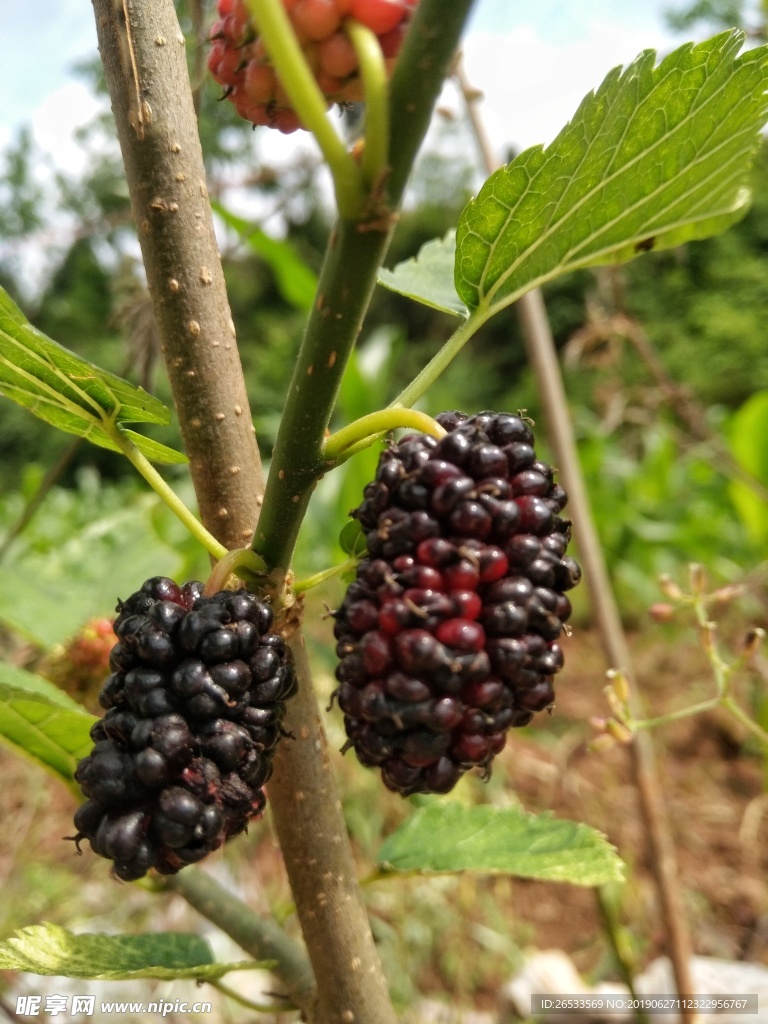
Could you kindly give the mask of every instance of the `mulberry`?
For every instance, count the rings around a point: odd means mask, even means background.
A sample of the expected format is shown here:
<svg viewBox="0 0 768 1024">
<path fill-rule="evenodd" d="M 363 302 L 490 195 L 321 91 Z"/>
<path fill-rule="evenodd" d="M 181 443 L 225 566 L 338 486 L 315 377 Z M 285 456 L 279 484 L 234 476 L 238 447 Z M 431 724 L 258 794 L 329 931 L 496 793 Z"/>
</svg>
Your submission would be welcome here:
<svg viewBox="0 0 768 1024">
<path fill-rule="evenodd" d="M 528 725 L 534 714 L 554 704 L 553 676 L 563 667 L 563 652 L 557 641 L 572 608 L 564 592 L 579 582 L 580 568 L 566 553 L 572 525 L 560 515 L 567 501 L 564 489 L 554 481 L 552 469 L 536 458 L 530 426 L 518 415 L 484 412 L 470 417 L 453 411 L 436 417 L 448 433 L 440 440 L 427 435 L 408 435 L 381 455 L 375 480 L 365 488 L 363 503 L 352 513 L 363 527 L 368 549 L 336 615 L 338 697 L 349 741 L 363 765 L 380 767 L 385 785 L 404 796 L 422 792 L 448 793 L 466 770 L 479 765 L 487 775 L 492 760 L 504 747 L 508 729 Z"/>
<path fill-rule="evenodd" d="M 400 48 L 411 13 L 418 0 L 282 0 L 319 86 L 329 104 L 356 102 L 363 98 L 357 53 L 343 28 L 343 20 L 349 17 L 368 27 L 377 35 L 387 64 L 391 66 Z M 240 116 L 256 125 L 267 125 L 289 134 L 302 126 L 274 70 L 262 40 L 254 29 L 245 0 L 218 0 L 218 19 L 211 28 L 210 36 L 212 43 L 207 65 L 214 79 L 221 85 Z"/>
<path fill-rule="evenodd" d="M 87 837 L 95 853 L 114 861 L 114 874 L 125 881 L 140 878 L 151 868 L 168 875 L 199 860 L 245 829 L 249 820 L 263 812 L 265 798 L 262 788 L 270 777 L 272 754 L 281 735 L 286 700 L 295 693 L 296 681 L 284 641 L 273 633 L 270 607 L 246 590 L 224 591 L 207 598 L 199 581 L 180 586 L 166 577 L 154 577 L 119 607 L 114 627 L 118 640 L 110 654 L 111 673 L 98 698 L 107 713 L 91 728 L 94 750 L 77 765 L 75 776 L 87 800 L 75 813 L 76 843 Z"/>
</svg>

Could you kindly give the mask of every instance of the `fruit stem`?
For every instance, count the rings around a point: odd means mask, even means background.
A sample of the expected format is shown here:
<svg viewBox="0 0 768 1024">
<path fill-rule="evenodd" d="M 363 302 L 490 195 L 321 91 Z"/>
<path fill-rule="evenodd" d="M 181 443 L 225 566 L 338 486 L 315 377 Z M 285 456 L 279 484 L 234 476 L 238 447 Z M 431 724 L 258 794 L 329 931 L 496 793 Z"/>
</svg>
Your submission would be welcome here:
<svg viewBox="0 0 768 1024">
<path fill-rule="evenodd" d="M 127 437 L 117 424 L 105 422 L 101 426 L 135 468 L 166 505 L 180 520 L 196 540 L 217 560 L 222 559 L 227 553 L 227 548 L 218 541 L 197 518 L 160 475 L 131 439 Z"/>
<path fill-rule="evenodd" d="M 236 549 L 228 552 L 215 565 L 206 583 L 204 590 L 204 596 L 211 596 L 225 589 L 230 577 L 234 574 L 246 582 L 256 577 L 265 575 L 267 568 L 265 562 L 256 553 L 249 549 Z"/>
<path fill-rule="evenodd" d="M 360 559 L 356 557 L 352 557 L 339 564 L 311 575 L 295 582 L 292 587 L 294 593 L 298 595 L 316 587 L 335 577 L 343 574 L 348 571 L 354 570 Z"/>
<path fill-rule="evenodd" d="M 492 314 L 491 310 L 480 307 L 459 325 L 453 334 L 430 361 L 404 390 L 395 398 L 390 407 L 400 405 L 408 407 L 413 405 L 428 389 L 458 354 L 464 346 Z"/>
<path fill-rule="evenodd" d="M 360 443 L 362 447 L 373 443 L 382 433 L 401 427 L 412 427 L 424 433 L 441 439 L 447 433 L 434 419 L 423 412 L 393 405 L 385 409 L 368 414 L 352 422 L 327 438 L 321 449 L 321 456 L 324 461 L 334 462 L 352 446 Z"/>
<path fill-rule="evenodd" d="M 364 188 L 360 169 L 329 121 L 326 112 L 326 102 L 311 71 L 281 0 L 245 0 L 261 35 L 270 58 L 274 63 L 280 82 L 304 126 L 312 132 L 333 176 L 337 206 L 341 216 L 352 219 L 358 217 L 364 201 Z"/>
<path fill-rule="evenodd" d="M 364 183 L 369 186 L 375 186 L 387 166 L 390 134 L 387 71 L 379 40 L 372 30 L 352 18 L 348 18 L 343 22 L 343 27 L 357 54 L 364 90 L 364 97 L 366 108 L 364 146 L 360 165 Z"/>
</svg>

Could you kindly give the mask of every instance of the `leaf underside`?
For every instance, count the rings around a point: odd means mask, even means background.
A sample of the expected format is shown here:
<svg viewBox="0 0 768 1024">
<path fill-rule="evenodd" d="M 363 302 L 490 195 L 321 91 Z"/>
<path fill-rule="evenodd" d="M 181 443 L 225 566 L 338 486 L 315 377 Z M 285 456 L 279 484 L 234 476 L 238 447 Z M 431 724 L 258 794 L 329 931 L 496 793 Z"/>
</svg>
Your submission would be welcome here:
<svg viewBox="0 0 768 1024">
<path fill-rule="evenodd" d="M 749 202 L 747 178 L 768 113 L 768 47 L 759 47 L 736 57 L 745 35 L 731 30 L 698 45 L 682 45 L 655 67 L 656 53 L 644 50 L 629 67 L 612 70 L 599 88 L 584 99 L 575 115 L 550 146 L 530 148 L 491 176 L 461 215 L 457 231 L 455 285 L 460 298 L 472 309 L 496 310 L 515 300 L 520 294 L 558 274 L 581 267 L 625 261 L 650 248 L 666 248 L 723 231 L 743 215 Z"/>
<path fill-rule="evenodd" d="M 114 451 L 121 450 L 110 435 L 110 429 L 121 430 L 151 461 L 165 463 L 182 463 L 187 461 L 184 454 L 120 426 L 125 423 L 149 423 L 165 425 L 170 421 L 170 411 L 157 399 L 139 387 L 86 361 L 50 339 L 33 327 L 4 290 L 0 287 L 0 392 L 54 427 Z"/>
<path fill-rule="evenodd" d="M 421 247 L 417 256 L 397 264 L 392 270 L 383 269 L 379 271 L 378 282 L 390 290 L 415 299 L 434 308 L 450 314 L 466 317 L 469 311 L 457 294 L 453 280 L 456 246 L 456 231 L 450 231 L 443 238 L 430 240 Z"/>
<path fill-rule="evenodd" d="M 432 802 L 415 811 L 383 844 L 378 855 L 378 863 L 387 870 L 428 874 L 473 871 L 479 873 L 496 873 L 589 886 L 599 885 L 623 879 L 623 864 L 615 850 L 600 833 L 586 825 L 550 816 L 529 814 L 519 808 L 497 808 L 487 805 L 468 807 L 456 802 Z"/>
<path fill-rule="evenodd" d="M 47 923 L 20 929 L 14 936 L 0 943 L 0 970 L 19 970 L 42 975 L 61 976 L 83 979 L 115 980 L 145 978 L 168 980 L 184 978 L 214 981 L 233 970 L 254 969 L 264 965 L 254 961 L 215 964 L 208 942 L 199 936 L 169 932 L 134 936 L 97 934 L 75 934 L 53 924 Z"/>
</svg>

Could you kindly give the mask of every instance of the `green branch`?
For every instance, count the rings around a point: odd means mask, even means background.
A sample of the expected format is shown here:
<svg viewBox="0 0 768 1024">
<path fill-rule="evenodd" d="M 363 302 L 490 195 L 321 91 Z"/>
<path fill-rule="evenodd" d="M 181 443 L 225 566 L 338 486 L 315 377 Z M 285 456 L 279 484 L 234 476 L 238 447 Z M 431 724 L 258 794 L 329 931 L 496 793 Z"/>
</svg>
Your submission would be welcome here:
<svg viewBox="0 0 768 1024">
<path fill-rule="evenodd" d="M 275 961 L 274 972 L 286 989 L 286 994 L 292 1002 L 307 1012 L 313 1007 L 315 1000 L 315 987 L 311 967 L 303 950 L 271 919 L 260 916 L 206 873 L 193 866 L 176 875 L 163 879 L 163 887 L 180 895 L 202 915 L 217 926 L 257 961 Z"/>
</svg>

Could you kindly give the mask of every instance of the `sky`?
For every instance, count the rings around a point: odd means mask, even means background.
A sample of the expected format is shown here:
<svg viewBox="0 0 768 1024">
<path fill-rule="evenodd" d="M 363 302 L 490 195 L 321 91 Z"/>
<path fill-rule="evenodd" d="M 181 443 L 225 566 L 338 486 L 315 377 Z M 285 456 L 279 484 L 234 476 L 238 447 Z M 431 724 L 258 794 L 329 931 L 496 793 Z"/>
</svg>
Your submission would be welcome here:
<svg viewBox="0 0 768 1024">
<path fill-rule="evenodd" d="M 465 64 L 471 80 L 485 95 L 485 115 L 494 144 L 501 148 L 509 144 L 519 148 L 550 140 L 573 113 L 584 93 L 596 86 L 614 65 L 628 62 L 643 48 L 670 49 L 677 41 L 665 25 L 663 11 L 685 0 L 590 0 L 589 5 L 572 0 L 541 0 L 524 4 L 516 0 L 477 0 L 465 45 Z M 60 166 L 76 170 L 81 158 L 72 134 L 76 126 L 88 121 L 96 109 L 96 101 L 72 70 L 77 61 L 95 55 L 96 43 L 92 6 L 84 0 L 38 0 L 33 7 L 7 2 L 0 7 L 0 151 L 23 123 L 32 123 L 37 143 Z"/>
</svg>

